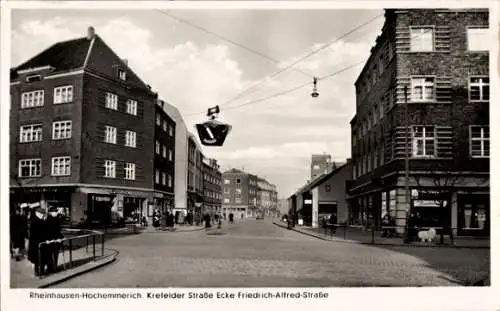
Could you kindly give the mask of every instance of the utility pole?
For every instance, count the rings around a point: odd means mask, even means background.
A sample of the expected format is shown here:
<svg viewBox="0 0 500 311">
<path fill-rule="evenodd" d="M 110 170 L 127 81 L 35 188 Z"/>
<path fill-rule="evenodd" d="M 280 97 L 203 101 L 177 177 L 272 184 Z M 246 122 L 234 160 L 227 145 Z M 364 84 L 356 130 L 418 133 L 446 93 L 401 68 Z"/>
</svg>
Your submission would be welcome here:
<svg viewBox="0 0 500 311">
<path fill-rule="evenodd" d="M 408 104 L 408 98 L 407 94 L 408 92 L 408 88 L 405 84 L 404 89 L 404 110 L 405 138 L 405 189 L 406 201 L 409 207 L 410 210 L 411 208 L 410 200 L 409 177 L 409 127 Z"/>
</svg>

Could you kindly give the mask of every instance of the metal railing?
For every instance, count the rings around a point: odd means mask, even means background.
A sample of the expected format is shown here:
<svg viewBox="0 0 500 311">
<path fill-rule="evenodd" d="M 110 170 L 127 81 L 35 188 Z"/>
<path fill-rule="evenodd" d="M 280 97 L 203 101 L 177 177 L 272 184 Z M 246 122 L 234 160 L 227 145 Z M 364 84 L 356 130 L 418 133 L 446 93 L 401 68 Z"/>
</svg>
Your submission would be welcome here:
<svg viewBox="0 0 500 311">
<path fill-rule="evenodd" d="M 63 270 L 71 269 L 88 262 L 96 260 L 104 256 L 105 250 L 104 251 L 105 242 L 104 233 L 97 231 L 84 230 L 64 229 L 65 233 L 69 235 L 77 235 L 60 239 L 44 241 L 38 244 L 38 260 L 36 272 L 40 278 L 47 274 L 45 271 L 46 266 L 49 273 L 54 273 Z M 61 256 L 63 260 L 62 264 L 58 260 Z"/>
<path fill-rule="evenodd" d="M 327 224 L 315 229 L 315 231 L 333 239 L 334 236 L 346 240 L 356 240 L 362 242 L 371 244 L 386 243 L 390 243 L 390 239 L 403 239 L 404 243 L 418 242 L 422 240 L 417 234 L 422 231 L 429 231 L 432 227 L 435 231 L 435 236 L 430 240 L 439 244 L 444 244 L 447 242 L 454 246 L 457 240 L 461 240 L 465 238 L 469 240 L 489 240 L 489 230 L 482 228 L 455 228 L 439 226 L 417 226 L 411 227 L 407 226 L 387 225 L 350 225 L 343 223 Z"/>
</svg>

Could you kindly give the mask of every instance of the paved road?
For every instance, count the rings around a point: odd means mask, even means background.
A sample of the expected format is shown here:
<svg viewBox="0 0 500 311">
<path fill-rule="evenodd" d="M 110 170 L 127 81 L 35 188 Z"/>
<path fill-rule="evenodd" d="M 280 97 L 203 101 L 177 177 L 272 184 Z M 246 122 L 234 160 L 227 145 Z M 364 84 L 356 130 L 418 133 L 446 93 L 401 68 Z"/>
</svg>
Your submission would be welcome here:
<svg viewBox="0 0 500 311">
<path fill-rule="evenodd" d="M 446 258 L 429 263 L 430 256 L 421 252 L 434 252 L 434 257 L 441 258 L 444 251 L 437 249 L 414 250 L 422 254 L 413 255 L 401 251 L 354 244 L 328 242 L 277 227 L 271 221 L 267 220 L 254 220 L 223 226 L 223 235 L 209 235 L 206 231 L 178 233 L 147 233 L 110 240 L 105 247 L 119 250 L 120 254 L 116 262 L 103 268 L 68 281 L 56 286 L 61 288 L 68 287 L 324 287 L 347 286 L 440 286 L 457 285 L 453 274 L 462 268 L 481 270 L 475 266 L 484 260 L 486 253 L 463 253 L 468 250 L 451 250 L 447 251 L 462 251 L 459 255 L 472 263 L 470 264 L 455 260 L 455 265 L 446 265 Z M 458 256 L 458 253 L 443 254 L 449 258 Z"/>
</svg>

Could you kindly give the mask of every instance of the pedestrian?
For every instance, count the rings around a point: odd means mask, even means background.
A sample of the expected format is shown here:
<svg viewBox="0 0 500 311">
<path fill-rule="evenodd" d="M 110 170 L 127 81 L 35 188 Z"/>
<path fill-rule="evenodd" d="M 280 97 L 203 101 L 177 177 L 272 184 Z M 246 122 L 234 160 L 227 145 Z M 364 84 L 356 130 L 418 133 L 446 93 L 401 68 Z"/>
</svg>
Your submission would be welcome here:
<svg viewBox="0 0 500 311">
<path fill-rule="evenodd" d="M 336 213 L 332 213 L 329 219 L 329 224 L 331 227 L 332 233 L 336 233 L 337 216 Z"/>
<path fill-rule="evenodd" d="M 25 239 L 27 236 L 27 225 L 26 218 L 21 214 L 21 210 L 16 207 L 15 211 L 11 216 L 10 222 L 10 226 L 11 248 L 13 257 L 18 261 L 22 260 L 25 247 Z"/>
<path fill-rule="evenodd" d="M 387 227 L 390 226 L 390 221 L 389 216 L 387 213 L 382 219 L 382 237 L 389 237 L 390 235 L 390 228 Z"/>
<path fill-rule="evenodd" d="M 47 261 L 48 269 L 47 273 L 53 273 L 57 272 L 59 252 L 61 247 L 62 240 L 64 237 L 62 233 L 61 222 L 57 208 L 51 207 L 48 212 L 46 220 L 47 234 L 47 240 L 53 242 L 47 245 L 48 250 L 47 251 L 48 260 Z"/>
<path fill-rule="evenodd" d="M 44 274 L 47 263 L 47 249 L 46 244 L 42 244 L 40 250 L 40 243 L 47 241 L 47 229 L 45 219 L 46 214 L 45 210 L 38 206 L 33 212 L 33 216 L 31 217 L 29 235 L 28 260 L 34 265 L 34 269 L 35 275 L 39 276 Z"/>
<path fill-rule="evenodd" d="M 204 216 L 205 228 L 209 228 L 211 227 L 210 220 L 210 215 L 206 214 Z"/>
<path fill-rule="evenodd" d="M 229 213 L 228 217 L 229 219 L 229 223 L 231 223 L 232 224 L 234 220 L 234 216 L 233 213 Z"/>
</svg>

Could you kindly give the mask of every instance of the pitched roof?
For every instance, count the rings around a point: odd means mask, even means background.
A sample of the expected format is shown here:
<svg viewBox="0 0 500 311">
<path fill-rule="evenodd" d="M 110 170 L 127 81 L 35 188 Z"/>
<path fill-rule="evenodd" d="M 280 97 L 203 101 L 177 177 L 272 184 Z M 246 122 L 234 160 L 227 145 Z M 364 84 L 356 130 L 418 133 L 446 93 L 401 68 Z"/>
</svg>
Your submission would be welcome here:
<svg viewBox="0 0 500 311">
<path fill-rule="evenodd" d="M 30 59 L 16 67 L 10 70 L 10 79 L 16 79 L 18 70 L 41 67 L 50 65 L 56 69 L 52 73 L 67 71 L 83 67 L 86 57 L 88 53 L 91 41 L 85 37 L 81 38 L 75 39 L 56 43 Z"/>
<path fill-rule="evenodd" d="M 225 172 L 224 173 L 224 174 L 229 173 L 245 174 L 247 174 L 247 173 L 241 170 L 234 168 L 229 170 Z"/>
</svg>

